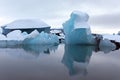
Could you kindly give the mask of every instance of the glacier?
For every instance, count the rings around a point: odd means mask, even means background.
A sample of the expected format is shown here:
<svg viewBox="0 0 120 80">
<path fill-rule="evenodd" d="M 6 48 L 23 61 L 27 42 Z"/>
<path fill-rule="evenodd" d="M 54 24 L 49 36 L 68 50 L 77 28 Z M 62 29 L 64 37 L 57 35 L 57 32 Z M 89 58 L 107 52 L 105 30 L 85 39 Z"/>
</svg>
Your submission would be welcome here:
<svg viewBox="0 0 120 80">
<path fill-rule="evenodd" d="M 95 44 L 95 41 L 91 33 L 90 27 L 89 26 L 87 22 L 89 18 L 88 14 L 80 11 L 73 11 L 70 16 L 70 19 L 64 23 L 63 22 L 63 27 L 65 35 L 65 40 L 66 44 Z"/>
</svg>

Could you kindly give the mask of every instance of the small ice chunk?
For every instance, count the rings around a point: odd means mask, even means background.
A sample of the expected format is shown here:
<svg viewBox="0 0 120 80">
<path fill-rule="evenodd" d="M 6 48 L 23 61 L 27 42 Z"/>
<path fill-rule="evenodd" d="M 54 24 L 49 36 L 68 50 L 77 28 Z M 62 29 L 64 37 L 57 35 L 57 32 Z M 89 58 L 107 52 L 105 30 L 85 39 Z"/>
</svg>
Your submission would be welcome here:
<svg viewBox="0 0 120 80">
<path fill-rule="evenodd" d="M 115 44 L 111 42 L 107 39 L 103 39 L 105 40 L 101 40 L 99 45 L 100 51 L 105 51 L 103 52 L 107 53 L 115 49 L 116 48 Z"/>
</svg>

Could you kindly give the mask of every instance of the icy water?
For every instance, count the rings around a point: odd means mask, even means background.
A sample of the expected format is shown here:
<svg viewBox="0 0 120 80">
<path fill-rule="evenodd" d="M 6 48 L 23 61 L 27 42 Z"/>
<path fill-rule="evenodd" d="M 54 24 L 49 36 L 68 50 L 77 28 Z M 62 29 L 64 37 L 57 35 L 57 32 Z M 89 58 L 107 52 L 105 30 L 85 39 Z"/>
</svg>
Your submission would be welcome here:
<svg viewBox="0 0 120 80">
<path fill-rule="evenodd" d="M 120 80 L 120 50 L 112 51 L 111 51 L 107 48 L 103 48 L 102 51 L 97 51 L 96 53 L 96 48 L 93 46 L 83 46 L 85 45 L 79 46 L 81 45 L 74 46 L 70 46 L 62 44 L 61 44 L 57 46 L 26 46 L 13 48 L 15 47 L 9 48 L 0 48 L 0 80 Z"/>
</svg>

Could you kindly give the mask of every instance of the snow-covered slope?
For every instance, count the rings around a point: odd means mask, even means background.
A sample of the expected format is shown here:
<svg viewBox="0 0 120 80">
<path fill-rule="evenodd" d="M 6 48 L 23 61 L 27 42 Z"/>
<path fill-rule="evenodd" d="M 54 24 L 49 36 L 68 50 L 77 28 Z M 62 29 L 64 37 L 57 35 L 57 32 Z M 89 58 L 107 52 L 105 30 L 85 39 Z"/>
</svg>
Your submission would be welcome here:
<svg viewBox="0 0 120 80">
<path fill-rule="evenodd" d="M 5 28 L 8 29 L 19 29 L 32 28 L 37 28 L 50 27 L 49 25 L 40 20 L 35 20 L 37 19 L 33 20 L 35 19 L 31 20 L 33 19 L 23 19 L 19 20 L 16 20 L 8 24 L 7 24 Z"/>
</svg>

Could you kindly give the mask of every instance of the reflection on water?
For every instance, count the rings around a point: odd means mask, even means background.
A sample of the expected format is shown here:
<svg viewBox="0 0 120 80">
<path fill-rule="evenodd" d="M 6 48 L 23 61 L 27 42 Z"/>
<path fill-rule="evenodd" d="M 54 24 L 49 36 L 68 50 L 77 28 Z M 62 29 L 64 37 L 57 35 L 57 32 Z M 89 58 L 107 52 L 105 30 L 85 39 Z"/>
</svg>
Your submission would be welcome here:
<svg viewBox="0 0 120 80">
<path fill-rule="evenodd" d="M 70 75 L 74 75 L 78 73 L 80 73 L 84 75 L 88 74 L 87 73 L 87 72 L 86 68 L 90 60 L 91 54 L 92 56 L 92 51 L 93 47 L 91 46 L 86 46 L 72 45 L 65 45 L 65 50 L 64 55 L 62 61 L 63 64 L 68 68 L 69 72 Z M 79 71 L 79 70 L 75 70 L 75 66 L 74 62 L 80 63 L 79 64 L 79 65 L 80 72 L 76 72 Z"/>
<path fill-rule="evenodd" d="M 119 73 L 120 75 L 120 63 L 119 65 L 120 55 L 117 53 L 120 53 L 120 50 L 116 51 L 110 51 L 114 49 L 112 49 L 108 47 L 99 47 L 99 50 L 96 46 L 76 45 L 67 45 L 61 44 L 57 46 L 50 45 L 46 45 L 42 46 L 38 45 L 28 45 L 13 47 L 7 46 L 7 48 L 0 48 L 0 80 L 44 80 L 85 80 L 115 80 L 117 76 L 117 79 L 119 80 L 120 78 L 118 75 Z M 111 75 L 110 77 L 111 74 L 113 78 L 111 79 Z M 107 52 L 108 54 L 103 54 Z M 4 79 L 4 78 L 8 78 L 9 79 Z M 81 77 L 82 75 L 83 79 Z M 115 53 L 117 54 L 112 54 Z M 45 55 L 48 54 L 50 55 Z M 32 55 L 32 60 L 31 58 Z M 19 53 L 19 57 L 18 55 Z M 17 54 L 17 58 L 16 56 Z M 21 57 L 22 55 L 22 59 Z M 24 56 L 24 60 L 23 58 Z M 29 56 L 29 60 L 28 58 Z M 113 66 L 114 64 L 114 68 Z"/>
<path fill-rule="evenodd" d="M 54 51 L 58 48 L 57 44 L 56 46 L 52 45 L 23 45 L 22 48 L 26 51 L 30 52 L 31 53 L 38 54 L 39 55 L 41 53 L 50 54 L 50 51 Z"/>
</svg>

